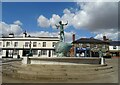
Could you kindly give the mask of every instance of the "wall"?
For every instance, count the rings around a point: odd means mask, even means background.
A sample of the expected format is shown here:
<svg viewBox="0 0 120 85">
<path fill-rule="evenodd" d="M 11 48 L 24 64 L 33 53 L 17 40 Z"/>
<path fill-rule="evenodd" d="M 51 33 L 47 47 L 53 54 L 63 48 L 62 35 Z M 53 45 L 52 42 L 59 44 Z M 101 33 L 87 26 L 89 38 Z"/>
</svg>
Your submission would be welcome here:
<svg viewBox="0 0 120 85">
<path fill-rule="evenodd" d="M 54 63 L 59 64 L 71 64 L 69 63 L 76 64 L 100 64 L 100 58 L 81 58 L 67 57 L 59 57 L 61 58 L 57 57 L 55 58 L 29 58 L 30 62 L 30 64 L 56 64 Z"/>
<path fill-rule="evenodd" d="M 113 49 L 113 46 L 109 46 L 109 50 L 113 50 L 116 51 L 120 50 L 120 46 L 116 46 L 116 49 Z"/>
</svg>

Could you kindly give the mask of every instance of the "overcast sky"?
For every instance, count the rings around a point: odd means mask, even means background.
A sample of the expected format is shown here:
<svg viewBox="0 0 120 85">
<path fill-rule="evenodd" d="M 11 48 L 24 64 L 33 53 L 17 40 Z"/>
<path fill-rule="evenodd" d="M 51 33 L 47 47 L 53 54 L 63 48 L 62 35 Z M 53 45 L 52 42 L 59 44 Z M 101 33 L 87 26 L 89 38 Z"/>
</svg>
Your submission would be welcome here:
<svg viewBox="0 0 120 85">
<path fill-rule="evenodd" d="M 83 37 L 94 37 L 98 39 L 102 39 L 102 36 L 105 35 L 110 39 L 115 40 L 119 39 L 118 38 L 118 3 L 116 2 L 39 2 L 35 3 L 25 2 L 3 2 L 2 5 L 2 22 L 0 22 L 0 30 L 2 33 L 3 34 L 8 34 L 11 32 L 15 33 L 17 35 L 21 35 L 23 31 L 27 30 L 28 34 L 36 36 L 58 36 L 59 29 L 56 29 L 55 24 L 59 24 L 58 23 L 61 19 L 65 24 L 68 20 L 68 24 L 65 28 L 65 31 L 66 41 L 69 41 L 69 43 L 72 39 L 72 34 L 75 33 L 76 35 L 76 39 Z"/>
</svg>

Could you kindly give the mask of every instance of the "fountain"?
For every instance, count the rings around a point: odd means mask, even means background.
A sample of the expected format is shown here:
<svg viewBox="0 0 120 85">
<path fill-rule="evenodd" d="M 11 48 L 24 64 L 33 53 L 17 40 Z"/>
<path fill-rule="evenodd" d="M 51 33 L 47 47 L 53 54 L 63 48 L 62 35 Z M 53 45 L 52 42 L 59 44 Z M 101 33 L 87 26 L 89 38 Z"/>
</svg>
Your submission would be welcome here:
<svg viewBox="0 0 120 85">
<path fill-rule="evenodd" d="M 57 55 L 57 57 L 63 57 L 67 56 L 68 51 L 69 51 L 72 46 L 70 43 L 66 43 L 65 40 L 64 30 L 64 26 L 68 24 L 68 22 L 65 24 L 61 23 L 63 22 L 61 21 L 60 20 L 59 25 L 55 25 L 57 28 L 58 29 L 59 27 L 60 31 L 60 35 L 59 33 L 60 37 L 60 41 L 57 43 L 56 43 L 55 47 L 55 51 Z"/>
<path fill-rule="evenodd" d="M 79 58 L 73 57 L 69 57 L 68 52 L 69 54 L 70 49 L 72 46 L 72 44 L 70 43 L 65 42 L 64 27 L 64 26 L 68 24 L 68 22 L 65 24 L 61 23 L 63 22 L 61 21 L 60 20 L 59 25 L 54 25 L 58 28 L 56 29 L 60 29 L 60 41 L 55 44 L 55 50 L 57 57 L 36 57 L 38 58 L 32 57 L 27 57 L 31 55 L 31 49 L 29 55 L 25 57 L 23 57 L 22 63 L 25 64 L 41 64 L 39 65 L 44 64 L 50 64 L 59 65 L 63 64 L 61 65 L 68 64 L 98 64 L 100 63 L 100 59 L 98 58 L 91 58 L 93 57 L 89 58 L 83 58 L 77 57 Z M 102 62 L 101 60 L 102 64 L 101 65 L 105 64 L 104 63 L 102 58 Z"/>
</svg>

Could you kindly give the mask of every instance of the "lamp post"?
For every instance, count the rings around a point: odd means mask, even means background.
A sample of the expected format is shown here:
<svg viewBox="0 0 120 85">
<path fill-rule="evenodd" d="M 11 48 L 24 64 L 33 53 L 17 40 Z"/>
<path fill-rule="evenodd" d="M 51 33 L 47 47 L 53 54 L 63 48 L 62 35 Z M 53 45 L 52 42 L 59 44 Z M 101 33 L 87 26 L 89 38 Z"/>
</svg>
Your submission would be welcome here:
<svg viewBox="0 0 120 85">
<path fill-rule="evenodd" d="M 22 56 L 24 56 L 24 43 L 23 46 Z"/>
<path fill-rule="evenodd" d="M 33 56 L 31 47 L 31 43 L 32 45 L 31 40 L 29 46 L 30 48 L 28 56 Z"/>
<path fill-rule="evenodd" d="M 13 58 L 15 54 L 15 42 L 13 45 L 14 47 L 12 55 Z"/>
<path fill-rule="evenodd" d="M 25 64 L 29 64 L 30 63 L 29 60 L 29 56 L 32 56 L 31 44 L 31 40 L 29 46 L 30 47 L 29 54 L 25 57 L 23 57 L 22 63 Z M 23 46 L 23 51 L 24 49 L 24 44 Z"/>
</svg>

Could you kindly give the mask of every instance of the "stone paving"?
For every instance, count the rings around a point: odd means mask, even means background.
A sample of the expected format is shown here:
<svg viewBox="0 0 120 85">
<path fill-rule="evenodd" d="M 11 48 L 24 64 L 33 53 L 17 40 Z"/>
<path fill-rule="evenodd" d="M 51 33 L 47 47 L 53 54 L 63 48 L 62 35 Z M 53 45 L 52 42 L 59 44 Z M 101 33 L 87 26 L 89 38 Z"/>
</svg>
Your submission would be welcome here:
<svg viewBox="0 0 120 85">
<path fill-rule="evenodd" d="M 20 61 L 17 61 L 5 63 L 3 65 L 3 74 L 2 79 L 4 83 L 33 83 L 50 82 L 67 82 L 72 83 L 70 82 L 89 83 L 117 83 L 118 81 L 118 58 L 114 58 L 112 59 L 106 59 L 107 66 L 93 65 L 86 64 L 74 65 L 22 65 Z"/>
<path fill-rule="evenodd" d="M 2 62 L 0 60 L 0 85 L 2 82 Z"/>
</svg>

